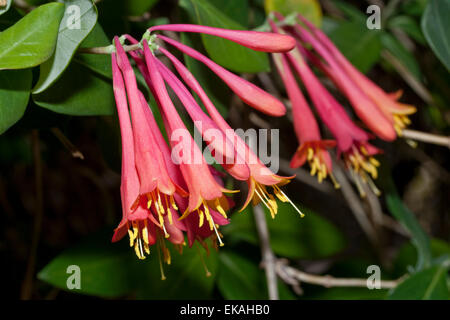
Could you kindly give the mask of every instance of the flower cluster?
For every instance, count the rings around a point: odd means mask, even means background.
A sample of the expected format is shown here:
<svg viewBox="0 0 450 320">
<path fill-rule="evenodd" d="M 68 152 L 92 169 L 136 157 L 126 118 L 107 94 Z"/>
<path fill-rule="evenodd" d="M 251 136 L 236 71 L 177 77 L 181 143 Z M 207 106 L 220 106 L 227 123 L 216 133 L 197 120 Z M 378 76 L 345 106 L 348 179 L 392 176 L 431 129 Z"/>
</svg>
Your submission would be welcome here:
<svg viewBox="0 0 450 320">
<path fill-rule="evenodd" d="M 299 167 L 308 161 L 312 175 L 317 174 L 319 182 L 329 175 L 337 188 L 339 184 L 333 179 L 331 158 L 328 149 L 336 146 L 338 157 L 342 157 L 361 195 L 365 195 L 361 183 L 367 183 L 374 193 L 380 194 L 372 179 L 376 179 L 379 162 L 373 157 L 382 151 L 368 142 L 374 136 L 357 126 L 351 119 L 342 105 L 332 96 L 318 79 L 308 64 L 315 66 L 329 78 L 348 100 L 356 114 L 374 135 L 386 141 L 393 141 L 410 122 L 408 116 L 417 110 L 412 106 L 397 102 L 402 92 L 391 94 L 385 92 L 352 65 L 323 32 L 299 14 L 297 18 L 299 23 L 292 24 L 279 13 L 273 13 L 275 17 L 281 25 L 279 28 L 273 20 L 269 21 L 273 33 L 292 35 L 298 43 L 291 52 L 273 54 L 274 61 L 285 87 L 292 106 L 295 131 L 300 144 L 291 162 L 291 167 Z M 333 135 L 336 141 L 322 140 L 317 122 L 299 86 L 292 70 L 296 73 L 301 80 L 320 118 Z"/>
<path fill-rule="evenodd" d="M 201 62 L 225 82 L 240 99 L 257 110 L 273 116 L 283 116 L 286 111 L 284 105 L 274 97 L 253 84 L 223 68 L 199 52 L 173 39 L 155 32 L 160 31 L 204 33 L 224 38 L 255 50 L 267 52 L 287 52 L 295 46 L 295 40 L 291 36 L 264 32 L 229 30 L 197 25 L 173 24 L 153 27 L 148 30 L 140 42 L 128 35 L 113 38 L 115 51 L 111 54 L 114 90 L 122 138 L 122 169 L 121 194 L 123 217 L 113 236 L 113 241 L 118 241 L 127 234 L 138 258 L 143 259 L 150 253 L 150 248 L 154 243 L 162 253 L 165 263 L 170 263 L 170 254 L 166 244 L 166 240 L 181 249 L 185 233 L 190 247 L 197 239 L 203 246 L 205 239 L 213 236 L 215 245 L 222 243 L 219 227 L 228 223 L 227 210 L 234 204 L 225 194 L 235 192 L 224 187 L 221 178 L 222 174 L 206 162 L 202 152 L 189 133 L 168 92 L 169 87 L 184 107 L 216 160 L 230 176 L 237 180 L 246 181 L 249 190 L 244 209 L 251 201 L 255 204 L 263 201 L 273 216 L 278 212 L 276 198 L 284 202 L 291 201 L 279 187 L 289 182 L 292 177 L 283 177 L 275 174 L 264 165 L 243 139 L 234 132 L 215 107 L 191 72 L 166 48 L 173 48 Z M 134 62 L 145 80 L 160 113 L 168 139 L 167 143 L 156 121 L 152 110 L 143 94 L 139 89 L 130 59 Z M 124 41 L 140 46 L 138 50 L 125 52 Z M 203 111 L 191 92 L 197 95 L 207 112 Z M 171 63 L 171 69 L 160 61 L 161 55 Z"/>
</svg>

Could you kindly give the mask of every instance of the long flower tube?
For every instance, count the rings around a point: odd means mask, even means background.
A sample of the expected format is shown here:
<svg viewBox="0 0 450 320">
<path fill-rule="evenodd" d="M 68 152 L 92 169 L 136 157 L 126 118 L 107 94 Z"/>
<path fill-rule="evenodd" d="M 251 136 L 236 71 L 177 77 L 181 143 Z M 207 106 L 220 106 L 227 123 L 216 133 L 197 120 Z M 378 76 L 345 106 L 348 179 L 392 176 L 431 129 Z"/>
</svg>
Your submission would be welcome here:
<svg viewBox="0 0 450 320">
<path fill-rule="evenodd" d="M 371 138 L 367 133 L 355 125 L 349 117 L 344 109 L 325 88 L 320 82 L 303 59 L 298 49 L 295 49 L 287 54 L 289 60 L 302 80 L 322 120 L 327 126 L 336 138 L 339 155 L 342 155 L 345 163 L 347 167 L 350 171 L 361 196 L 365 195 L 361 182 L 368 184 L 376 195 L 380 193 L 371 179 L 376 179 L 378 175 L 377 170 L 379 163 L 373 156 L 381 151 L 367 142 Z"/>
<path fill-rule="evenodd" d="M 255 204 L 261 201 L 269 210 L 273 218 L 277 212 L 277 205 L 273 195 L 268 192 L 267 187 L 272 187 L 275 195 L 281 202 L 290 202 L 302 217 L 303 214 L 292 202 L 280 188 L 283 185 L 289 182 L 292 177 L 282 177 L 271 172 L 260 160 L 243 140 L 235 132 L 228 124 L 217 110 L 198 82 L 189 70 L 172 54 L 163 48 L 158 48 L 171 62 L 183 80 L 199 97 L 210 116 L 220 129 L 225 132 L 229 140 L 233 142 L 236 149 L 236 153 L 245 159 L 247 165 L 250 170 L 250 176 L 247 182 L 249 189 L 247 198 L 241 210 L 242 211 L 251 201 Z"/>
<path fill-rule="evenodd" d="M 176 110 L 168 94 L 162 77 L 158 70 L 156 59 L 150 49 L 146 40 L 143 43 L 145 57 L 151 81 L 159 101 L 162 113 L 164 113 L 167 121 L 167 129 L 172 147 L 172 159 L 178 163 L 183 176 L 189 191 L 189 201 L 188 206 L 181 218 L 182 219 L 186 217 L 193 212 L 197 212 L 200 215 L 205 215 L 205 219 L 209 224 L 211 230 L 217 230 L 216 224 L 210 213 L 211 208 L 225 215 L 225 212 L 221 204 L 225 198 L 223 192 L 228 193 L 233 191 L 227 189 L 218 184 L 213 177 L 199 148 L 195 143 Z M 204 212 L 200 212 L 200 208 L 203 204 Z"/>
<path fill-rule="evenodd" d="M 202 135 L 204 140 L 212 150 L 210 151 L 216 159 L 216 162 L 222 165 L 228 173 L 238 180 L 247 180 L 249 177 L 249 170 L 244 160 L 239 155 L 235 153 L 234 147 L 225 134 L 217 126 L 204 112 L 184 85 L 165 65 L 158 60 L 156 60 L 159 71 L 163 78 L 176 94 L 184 106 L 199 131 Z"/>
<path fill-rule="evenodd" d="M 247 104 L 255 109 L 272 116 L 283 116 L 286 112 L 286 108 L 279 100 L 260 88 L 246 80 L 232 73 L 214 62 L 213 61 L 197 51 L 177 41 L 162 35 L 157 35 L 158 38 L 173 46 L 182 52 L 199 61 L 204 64 L 227 84 L 227 86 Z"/>
<path fill-rule="evenodd" d="M 160 30 L 179 32 L 190 32 L 207 34 L 220 37 L 237 43 L 241 45 L 257 51 L 270 52 L 287 52 L 294 48 L 295 44 L 295 40 L 291 36 L 273 33 L 253 31 L 224 29 L 200 25 L 184 24 L 170 24 L 168 25 L 160 25 L 149 28 L 149 32 Z"/>
<path fill-rule="evenodd" d="M 326 148 L 331 148 L 335 146 L 336 142 L 332 140 L 322 140 L 318 124 L 303 95 L 292 72 L 285 54 L 275 53 L 272 56 L 276 67 L 285 87 L 292 106 L 292 113 L 295 132 L 300 144 L 290 163 L 291 167 L 296 168 L 303 165 L 307 160 L 311 169 L 311 175 L 317 174 L 319 182 L 326 178 L 329 174 L 336 188 L 340 186 L 332 175 L 332 165 L 331 158 Z M 280 32 L 273 21 L 269 20 L 273 32 Z"/>
</svg>

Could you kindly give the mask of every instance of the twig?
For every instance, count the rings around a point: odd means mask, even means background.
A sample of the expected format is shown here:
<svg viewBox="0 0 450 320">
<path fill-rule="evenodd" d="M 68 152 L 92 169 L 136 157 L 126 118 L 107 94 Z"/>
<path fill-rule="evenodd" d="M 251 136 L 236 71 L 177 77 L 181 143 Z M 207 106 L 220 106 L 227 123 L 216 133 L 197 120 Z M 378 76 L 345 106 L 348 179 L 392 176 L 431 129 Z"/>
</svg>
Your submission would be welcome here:
<svg viewBox="0 0 450 320">
<path fill-rule="evenodd" d="M 100 47 L 84 48 L 78 48 L 77 53 L 101 54 L 111 54 L 112 51 L 114 47 L 113 45 L 109 45 L 109 46 Z M 140 44 L 135 44 L 131 45 L 124 45 L 123 47 L 125 52 L 133 51 L 136 50 L 140 49 Z"/>
<path fill-rule="evenodd" d="M 150 12 L 145 12 L 145 13 L 139 16 L 128 16 L 127 19 L 132 22 L 145 22 L 149 20 L 150 20 L 151 16 Z"/>
<path fill-rule="evenodd" d="M 293 279 L 295 279 L 300 282 L 317 285 L 323 286 L 327 288 L 334 287 L 367 287 L 367 279 L 357 278 L 336 278 L 328 275 L 322 276 L 310 274 L 306 273 L 294 268 L 287 265 L 286 262 L 280 260 L 277 264 L 277 268 L 280 272 L 282 270 Z M 380 287 L 383 289 L 390 289 L 396 287 L 403 279 L 403 277 L 397 280 L 380 280 Z"/>
<path fill-rule="evenodd" d="M 19 9 L 23 10 L 28 13 L 29 12 L 36 8 L 36 7 L 27 3 L 26 1 L 22 0 L 14 0 L 13 3 L 14 6 Z"/>
<path fill-rule="evenodd" d="M 446 136 L 442 136 L 424 132 L 414 130 L 406 129 L 401 133 L 403 138 L 415 140 L 423 142 L 428 143 L 444 146 L 448 148 L 450 148 L 450 137 Z"/>
<path fill-rule="evenodd" d="M 77 158 L 84 160 L 84 156 L 81 151 L 76 148 L 67 137 L 63 134 L 59 128 L 55 127 L 51 128 L 52 132 L 69 152 L 71 153 L 72 157 Z"/>
<path fill-rule="evenodd" d="M 34 225 L 27 268 L 21 290 L 21 299 L 28 300 L 32 297 L 33 282 L 35 269 L 37 250 L 43 218 L 43 193 L 42 170 L 42 162 L 40 150 L 39 133 L 35 128 L 32 132 L 32 145 L 35 170 L 35 177 L 36 199 Z"/>
<path fill-rule="evenodd" d="M 259 237 L 261 245 L 263 263 L 265 270 L 267 282 L 269 298 L 271 300 L 279 300 L 278 288 L 277 283 L 277 276 L 275 266 L 276 259 L 271 249 L 270 244 L 270 238 L 265 216 L 262 206 L 258 205 L 254 207 L 254 216 Z"/>
</svg>

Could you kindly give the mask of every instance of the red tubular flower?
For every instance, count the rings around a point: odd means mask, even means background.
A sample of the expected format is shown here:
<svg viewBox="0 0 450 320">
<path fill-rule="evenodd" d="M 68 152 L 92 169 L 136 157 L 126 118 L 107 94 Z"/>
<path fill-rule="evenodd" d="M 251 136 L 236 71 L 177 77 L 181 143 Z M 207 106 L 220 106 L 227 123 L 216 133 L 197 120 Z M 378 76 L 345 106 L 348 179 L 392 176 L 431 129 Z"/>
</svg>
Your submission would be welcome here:
<svg viewBox="0 0 450 320">
<path fill-rule="evenodd" d="M 325 88 L 316 77 L 305 62 L 297 48 L 287 54 L 290 61 L 302 80 L 322 120 L 327 126 L 336 138 L 339 155 L 343 156 L 344 161 L 349 169 L 362 196 L 365 194 L 361 187 L 359 177 L 371 187 L 375 193 L 379 193 L 370 177 L 377 178 L 377 167 L 379 163 L 373 156 L 381 151 L 368 143 L 369 135 L 353 123 L 343 108 Z"/>
<path fill-rule="evenodd" d="M 247 181 L 249 188 L 249 193 L 241 211 L 249 204 L 251 200 L 256 204 L 262 201 L 270 211 L 273 218 L 277 212 L 277 206 L 275 198 L 268 191 L 266 187 L 271 186 L 275 195 L 280 201 L 291 203 L 301 216 L 304 216 L 280 188 L 281 185 L 287 184 L 292 177 L 283 177 L 272 173 L 260 160 L 243 140 L 234 131 L 223 118 L 215 107 L 191 72 L 173 55 L 163 48 L 158 49 L 170 60 L 177 71 L 186 84 L 197 94 L 208 112 L 211 118 L 222 131 L 225 132 L 228 138 L 232 142 L 235 147 L 235 153 L 244 159 L 250 171 L 250 176 Z"/>
<path fill-rule="evenodd" d="M 199 25 L 185 24 L 171 24 L 169 25 L 160 25 L 149 28 L 149 32 L 161 30 L 180 32 L 190 32 L 207 34 L 227 39 L 254 50 L 266 52 L 287 52 L 294 48 L 296 41 L 290 36 L 273 33 L 253 31 L 235 30 L 231 30 Z"/>
<path fill-rule="evenodd" d="M 408 116 L 416 112 L 416 108 L 414 106 L 397 102 L 397 100 L 401 97 L 401 93 L 389 94 L 383 90 L 351 64 L 326 35 L 303 17 L 300 14 L 299 17 L 311 31 L 319 43 L 329 51 L 333 58 L 339 66 L 340 71 L 336 71 L 334 67 L 328 66 L 327 71 L 330 75 L 333 81 L 339 86 L 340 80 L 339 73 L 346 73 L 353 83 L 356 86 L 366 94 L 378 106 L 388 119 L 391 119 L 396 131 L 400 136 L 402 131 L 410 122 Z"/>
<path fill-rule="evenodd" d="M 227 84 L 233 92 L 241 98 L 248 105 L 262 112 L 272 116 L 281 116 L 285 114 L 286 110 L 283 104 L 277 99 L 265 91 L 244 79 L 234 74 L 220 66 L 197 51 L 187 46 L 167 37 L 159 35 L 157 37 L 169 44 L 175 47 L 184 53 L 206 65 L 210 69 Z"/>
<path fill-rule="evenodd" d="M 286 56 L 283 54 L 273 53 L 272 57 L 286 89 L 290 102 L 291 100 L 294 126 L 295 131 L 300 144 L 296 152 L 291 161 L 291 167 L 296 168 L 302 166 L 307 160 L 311 168 L 311 176 L 316 174 L 320 183 L 329 174 L 336 188 L 339 186 L 331 174 L 332 170 L 332 164 L 330 156 L 326 149 L 336 146 L 335 140 L 322 140 L 317 122 L 306 101 L 300 89 L 288 63 Z M 273 21 L 269 21 L 273 32 L 278 32 L 277 28 Z"/>
<path fill-rule="evenodd" d="M 225 198 L 222 192 L 234 192 L 223 187 L 217 183 L 213 177 L 199 148 L 193 140 L 183 122 L 179 116 L 168 94 L 162 77 L 158 69 L 158 65 L 156 60 L 149 48 L 146 40 L 143 41 L 144 53 L 151 81 L 162 112 L 167 123 L 167 129 L 171 144 L 173 149 L 179 150 L 179 154 L 172 152 L 172 159 L 179 163 L 181 171 L 189 191 L 189 201 L 188 206 L 181 218 L 182 220 L 192 212 L 196 211 L 200 216 L 199 208 L 203 204 L 205 218 L 209 222 L 211 229 L 216 229 L 216 224 L 210 213 L 210 207 L 226 216 L 222 204 Z M 183 134 L 177 142 L 174 138 L 179 133 Z"/>
</svg>

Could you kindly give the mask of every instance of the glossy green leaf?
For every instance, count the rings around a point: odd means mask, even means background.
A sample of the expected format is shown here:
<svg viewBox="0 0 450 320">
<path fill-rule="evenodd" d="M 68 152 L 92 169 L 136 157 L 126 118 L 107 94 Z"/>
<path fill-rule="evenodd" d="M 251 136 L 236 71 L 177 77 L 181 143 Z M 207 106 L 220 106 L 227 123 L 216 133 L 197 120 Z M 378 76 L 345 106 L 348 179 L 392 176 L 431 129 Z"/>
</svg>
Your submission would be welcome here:
<svg viewBox="0 0 450 320">
<path fill-rule="evenodd" d="M 210 57 L 216 62 L 221 65 L 236 72 L 243 72 L 252 73 L 270 71 L 270 66 L 268 56 L 266 53 L 255 51 L 225 39 L 213 36 L 201 34 L 202 41 L 205 48 Z M 228 17 L 212 5 L 207 0 L 181 0 L 180 4 L 188 13 L 192 21 L 198 24 L 229 29 L 245 29 L 240 24 Z"/>
<path fill-rule="evenodd" d="M 425 37 L 433 51 L 440 60 L 450 72 L 450 21 L 448 18 L 450 10 L 450 1 L 434 0 L 429 0 L 421 21 L 422 30 L 425 36 Z"/>
<path fill-rule="evenodd" d="M 302 14 L 306 18 L 317 26 L 321 26 L 322 11 L 318 0 L 265 0 L 264 5 L 266 13 L 275 12 L 279 12 L 285 16 L 289 15 L 296 12 Z"/>
<path fill-rule="evenodd" d="M 101 75 L 112 79 L 112 74 L 111 57 L 108 55 L 86 54 L 79 53 L 74 57 L 74 61 L 79 63 Z M 81 44 L 80 48 L 87 48 L 107 46 L 111 44 L 111 42 L 106 35 L 99 23 L 97 23 L 91 32 L 87 37 Z"/>
<path fill-rule="evenodd" d="M 401 64 L 406 68 L 420 81 L 422 76 L 420 69 L 420 67 L 413 54 L 409 51 L 394 37 L 388 33 L 381 33 L 381 40 L 383 47 L 396 57 Z"/>
<path fill-rule="evenodd" d="M 331 39 L 355 67 L 357 67 L 360 71 L 365 72 L 369 71 L 372 66 L 377 63 L 380 57 L 381 50 L 380 31 L 376 30 L 371 30 L 366 27 L 365 21 L 345 22 L 340 24 L 337 28 L 333 29 L 329 35 Z"/>
<path fill-rule="evenodd" d="M 289 204 L 283 203 L 279 203 L 278 213 L 273 220 L 267 211 L 267 221 L 269 229 L 271 244 L 273 251 L 278 255 L 294 259 L 315 259 L 327 257 L 336 254 L 345 248 L 346 242 L 343 236 L 337 228 L 325 219 L 314 213 L 308 210 L 304 209 L 306 215 L 304 218 L 300 218 L 294 208 Z M 231 216 L 231 224 L 223 228 L 225 236 L 258 245 L 259 241 L 256 230 L 252 210 L 248 208 L 241 213 L 237 212 Z"/>
<path fill-rule="evenodd" d="M 97 11 L 91 0 L 64 0 L 65 9 L 65 13 L 60 24 L 57 42 L 54 54 L 49 60 L 40 65 L 40 76 L 38 82 L 33 89 L 33 93 L 39 93 L 45 90 L 60 77 L 69 64 L 77 49 L 91 31 L 95 25 L 97 20 Z"/>
<path fill-rule="evenodd" d="M 19 120 L 23 115 L 28 103 L 30 93 L 32 78 L 32 74 L 30 69 L 26 69 L 22 70 L 4 70 L 0 71 L 0 135 L 4 132 Z"/>
<path fill-rule="evenodd" d="M 240 24 L 244 27 L 248 27 L 249 13 L 249 0 L 209 0 L 209 2 L 227 16 Z"/>
<path fill-rule="evenodd" d="M 450 260 L 448 260 L 440 265 L 438 265 L 424 269 L 412 275 L 398 285 L 389 295 L 388 299 L 393 300 L 446 300 L 450 299 L 450 292 L 447 283 L 447 274 L 450 264 Z"/>
<path fill-rule="evenodd" d="M 5 69 L 21 69 L 35 66 L 40 64 L 50 58 L 54 50 L 58 34 L 59 24 L 62 18 L 64 11 L 64 5 L 60 3 L 50 3 L 39 7 L 29 13 L 15 24 L 9 28 L 0 33 L 0 70 Z"/>
<path fill-rule="evenodd" d="M 12 1 L 13 0 L 6 0 L 6 5 L 4 6 L 0 6 L 0 15 L 1 15 L 8 11 L 11 5 Z"/>
<path fill-rule="evenodd" d="M 222 250 L 219 254 L 219 261 L 220 265 L 218 273 L 217 285 L 221 294 L 222 294 L 225 299 L 236 300 L 264 300 L 268 298 L 266 280 L 264 270 L 258 267 L 258 263 L 253 261 L 248 258 L 230 251 Z M 295 299 L 295 295 L 292 294 L 285 284 L 278 280 L 278 287 L 280 299 L 284 300 L 291 299 Z"/>
<path fill-rule="evenodd" d="M 109 79 L 105 79 L 104 77 L 94 73 L 85 67 L 75 62 L 73 62 L 67 69 L 65 73 L 47 90 L 39 94 L 33 94 L 33 99 L 37 105 L 51 110 L 55 112 L 71 115 L 110 115 L 114 113 L 115 103 L 112 86 Z"/>
</svg>

